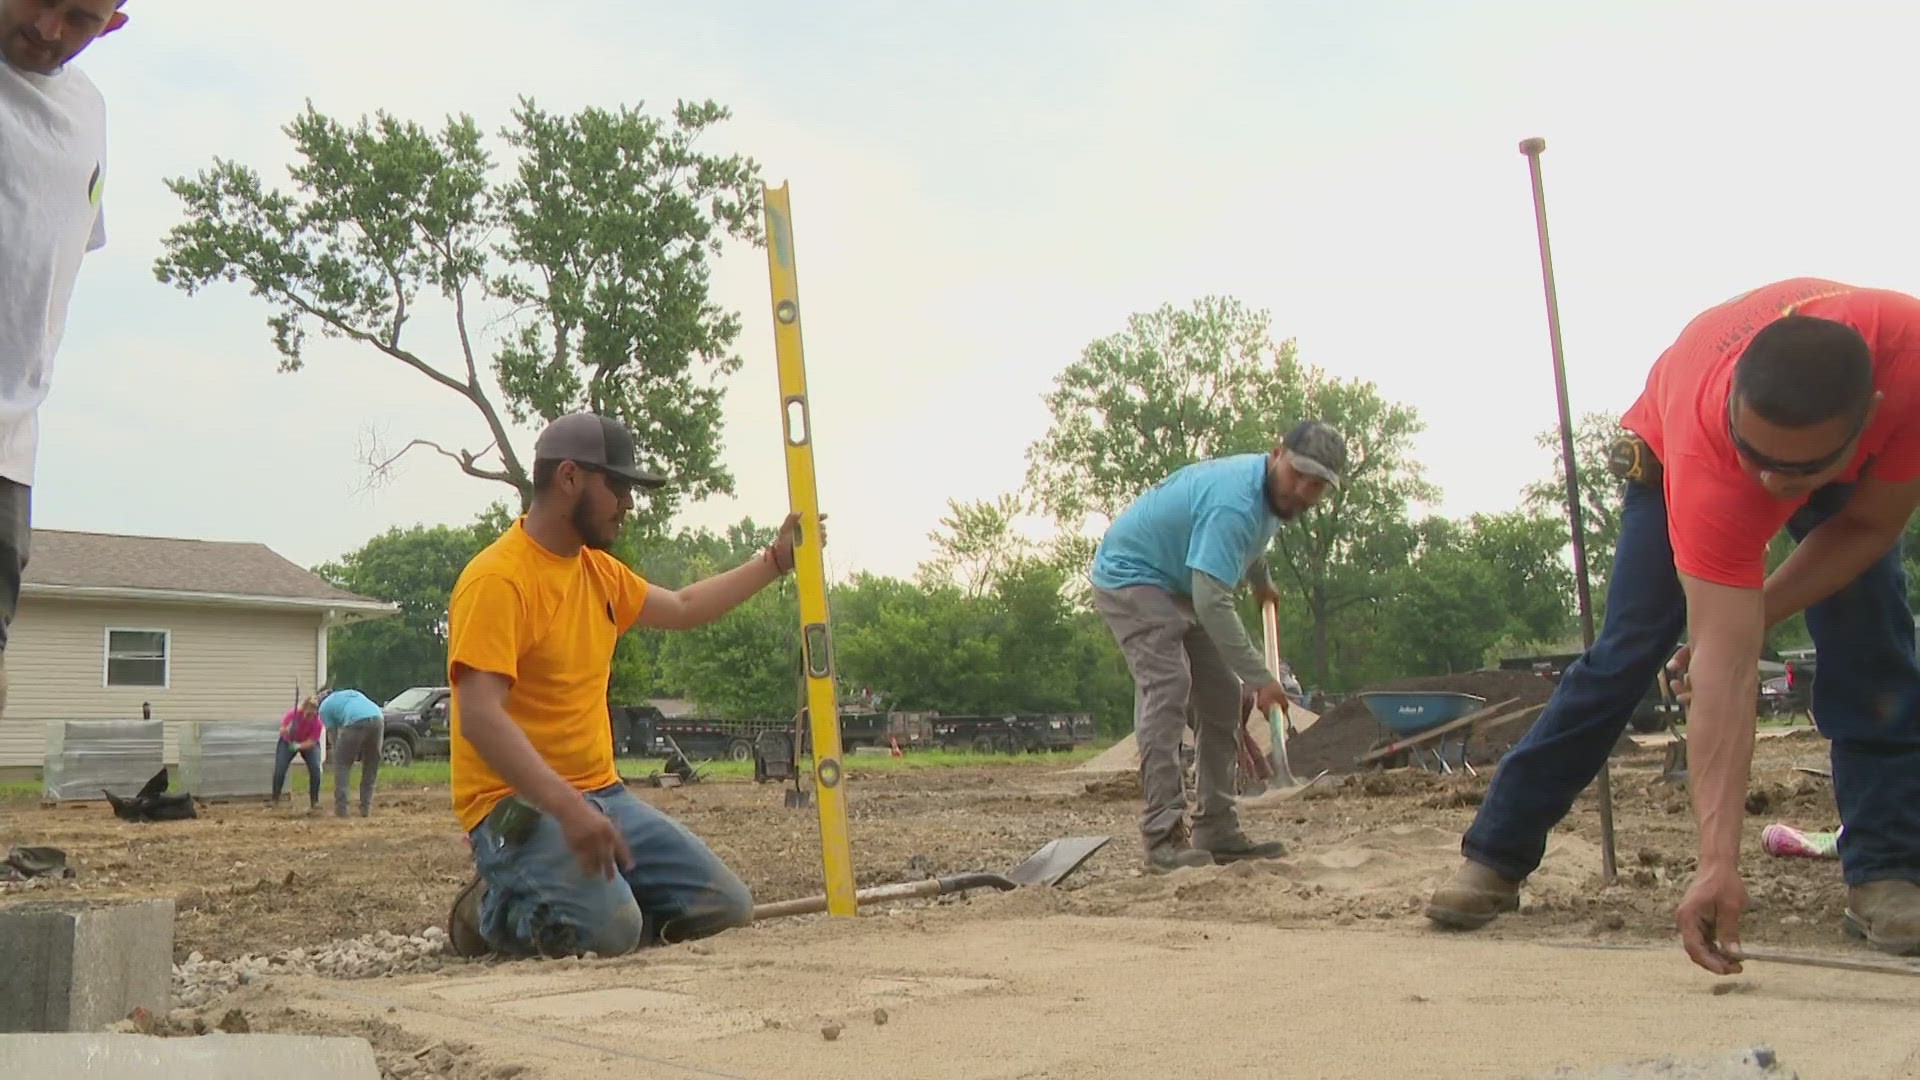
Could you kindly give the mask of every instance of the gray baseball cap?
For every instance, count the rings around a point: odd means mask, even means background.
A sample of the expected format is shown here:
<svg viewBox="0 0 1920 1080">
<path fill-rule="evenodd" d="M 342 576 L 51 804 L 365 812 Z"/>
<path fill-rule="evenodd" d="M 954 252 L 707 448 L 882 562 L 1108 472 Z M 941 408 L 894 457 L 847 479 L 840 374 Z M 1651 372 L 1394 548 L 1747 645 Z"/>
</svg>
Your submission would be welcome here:
<svg viewBox="0 0 1920 1080">
<path fill-rule="evenodd" d="M 1293 465 L 1303 472 L 1321 479 L 1337 489 L 1341 483 L 1341 474 L 1346 470 L 1348 457 L 1345 439 L 1336 429 L 1318 420 L 1304 420 L 1297 424 L 1282 440 L 1282 445 L 1291 452 Z"/>
<path fill-rule="evenodd" d="M 598 469 L 629 480 L 643 488 L 660 488 L 666 484 L 666 478 L 642 468 L 637 463 L 636 443 L 628 429 L 614 419 L 590 412 L 578 412 L 554 419 L 538 436 L 534 448 L 534 460 L 567 460 Z"/>
</svg>

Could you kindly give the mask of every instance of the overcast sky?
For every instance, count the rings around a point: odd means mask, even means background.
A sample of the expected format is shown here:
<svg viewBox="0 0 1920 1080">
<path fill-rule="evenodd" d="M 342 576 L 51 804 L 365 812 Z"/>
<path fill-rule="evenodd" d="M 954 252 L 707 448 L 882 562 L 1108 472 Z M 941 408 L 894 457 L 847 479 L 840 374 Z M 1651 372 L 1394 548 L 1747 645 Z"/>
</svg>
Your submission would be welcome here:
<svg viewBox="0 0 1920 1080">
<path fill-rule="evenodd" d="M 834 520 L 831 569 L 910 574 L 949 498 L 989 499 L 1021 483 L 1025 450 L 1048 422 L 1040 395 L 1087 342 L 1122 328 L 1129 314 L 1218 292 L 1271 311 L 1277 337 L 1296 336 L 1303 359 L 1417 406 L 1428 427 L 1417 446 L 1449 514 L 1505 509 L 1551 462 L 1532 437 L 1557 419 L 1523 137 L 1541 136 L 1574 410 L 1624 409 L 1658 352 L 1696 311 L 1758 284 L 1803 273 L 1920 292 L 1912 100 L 1920 7 L 1909 3 L 1379 3 L 1138 3 L 689 3 L 132 0 L 132 24 L 81 59 L 111 107 L 107 246 L 84 270 L 44 421 L 35 513 L 37 526 L 262 542 L 308 566 L 348 551 L 387 526 L 463 521 L 506 491 L 421 456 L 391 485 L 367 493 L 358 455 L 366 431 L 482 446 L 470 406 L 382 356 L 316 339 L 305 372 L 277 374 L 263 305 L 232 285 L 191 298 L 155 281 L 151 266 L 180 207 L 161 181 L 231 157 L 286 186 L 284 125 L 306 102 L 348 121 L 380 108 L 431 126 L 460 111 L 497 132 L 521 93 L 554 110 L 713 98 L 736 111 L 711 146 L 748 153 L 792 189 L 822 505 Z M 718 301 L 744 315 L 743 369 L 730 383 L 723 444 L 740 496 L 688 509 L 685 524 L 778 519 L 786 507 L 764 252 L 737 247 L 717 269 Z M 427 326 L 417 348 L 445 348 Z"/>
</svg>

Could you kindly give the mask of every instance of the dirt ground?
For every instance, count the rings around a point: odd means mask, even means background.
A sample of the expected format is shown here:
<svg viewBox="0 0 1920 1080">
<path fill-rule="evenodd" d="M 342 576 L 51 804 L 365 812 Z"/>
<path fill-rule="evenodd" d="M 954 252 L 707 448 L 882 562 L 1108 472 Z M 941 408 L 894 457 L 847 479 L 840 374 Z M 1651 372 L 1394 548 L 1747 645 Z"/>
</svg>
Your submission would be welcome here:
<svg viewBox="0 0 1920 1080">
<path fill-rule="evenodd" d="M 848 804 L 860 885 L 1007 867 L 1055 836 L 1109 834 L 1115 840 L 1058 889 L 908 903 L 851 922 L 818 917 L 769 922 L 704 943 L 611 961 L 448 962 L 432 974 L 345 982 L 294 976 L 246 986 L 234 1000 L 258 1030 L 366 1034 L 393 1076 L 558 1076 L 667 1075 L 1093 1076 L 1150 1074 L 1203 1063 L 1219 1075 L 1396 1075 L 1508 1075 L 1685 1050 L 1719 1054 L 1769 1040 L 1802 1076 L 1920 1076 L 1920 980 L 1751 965 L 1734 993 L 1718 997 L 1671 940 L 1671 913 L 1692 866 L 1692 829 L 1684 792 L 1658 780 L 1660 754 L 1652 749 L 1613 759 L 1620 879 L 1601 885 L 1596 800 L 1583 796 L 1523 896 L 1523 910 L 1472 936 L 1429 931 L 1418 906 L 1456 862 L 1458 839 L 1487 781 L 1403 771 L 1327 778 L 1300 797 L 1242 810 L 1248 832 L 1292 846 L 1284 861 L 1142 875 L 1131 776 L 1091 777 L 1039 763 L 986 769 L 853 773 Z M 47 844 L 67 849 L 80 873 L 18 897 L 173 897 L 179 905 L 175 958 L 261 955 L 384 931 L 409 935 L 441 923 L 469 864 L 443 790 L 381 791 L 372 818 L 339 820 L 257 805 L 208 806 L 198 821 L 134 826 L 102 810 L 0 805 L 0 844 Z M 1826 743 L 1801 731 L 1760 743 L 1749 810 L 1747 945 L 1869 957 L 1840 933 L 1844 891 L 1836 861 L 1769 859 L 1758 848 L 1759 830 L 1775 820 L 1814 830 L 1836 825 L 1830 783 L 1794 767 L 1826 768 Z M 765 902 L 820 892 L 816 814 L 783 808 L 777 786 L 709 783 L 640 794 L 701 834 Z M 1533 1035 L 1488 1042 L 1488 1024 Z M 1854 1053 L 1859 1071 L 1823 1070 Z M 819 1028 L 837 1022 L 845 1035 L 828 1042 Z M 979 1039 L 1001 1048 L 982 1063 Z"/>
</svg>

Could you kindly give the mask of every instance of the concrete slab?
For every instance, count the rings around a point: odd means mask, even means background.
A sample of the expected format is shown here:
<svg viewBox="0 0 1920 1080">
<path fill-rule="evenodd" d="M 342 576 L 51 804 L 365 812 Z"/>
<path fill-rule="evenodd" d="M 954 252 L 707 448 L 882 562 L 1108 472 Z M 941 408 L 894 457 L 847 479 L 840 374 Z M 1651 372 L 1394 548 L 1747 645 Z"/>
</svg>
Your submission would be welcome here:
<svg viewBox="0 0 1920 1080">
<path fill-rule="evenodd" d="M 0 983 L 0 1032 L 95 1032 L 127 1017 L 136 1007 L 163 1014 L 169 1005 L 175 909 L 171 899 L 123 903 L 66 901 L 27 903 L 0 909 L 0 970 L 8 974 Z"/>
<path fill-rule="evenodd" d="M 373 1049 L 365 1039 L 267 1035 L 211 1035 L 189 1038 L 166 1038 L 133 1034 L 65 1034 L 0 1034 L 0 1077 L 31 1077 L 35 1080 L 148 1080 L 155 1077 L 190 1077 L 194 1080 L 259 1080 L 264 1077 L 297 1077 L 301 1080 L 381 1080 Z"/>
</svg>

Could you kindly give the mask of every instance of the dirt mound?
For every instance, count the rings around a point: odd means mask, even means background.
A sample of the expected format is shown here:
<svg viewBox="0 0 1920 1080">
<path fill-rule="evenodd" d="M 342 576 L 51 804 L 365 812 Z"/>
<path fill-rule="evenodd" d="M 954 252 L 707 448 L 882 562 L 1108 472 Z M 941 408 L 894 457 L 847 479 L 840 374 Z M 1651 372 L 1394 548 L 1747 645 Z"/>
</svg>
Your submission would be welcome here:
<svg viewBox="0 0 1920 1080">
<path fill-rule="evenodd" d="M 1327 712 L 1315 725 L 1289 744 L 1290 765 L 1297 776 L 1311 776 L 1324 769 L 1336 772 L 1352 771 L 1354 759 L 1364 754 L 1381 740 L 1381 729 L 1364 702 L 1357 695 Z M 1518 699 L 1515 708 L 1547 701 L 1554 684 L 1544 677 L 1530 672 L 1482 670 L 1455 675 L 1410 678 L 1371 688 L 1367 691 L 1442 691 L 1463 692 L 1484 698 L 1489 705 L 1513 698 Z M 1470 747 L 1470 759 L 1477 765 L 1494 762 L 1527 732 L 1530 722 L 1515 722 L 1476 737 Z"/>
</svg>

